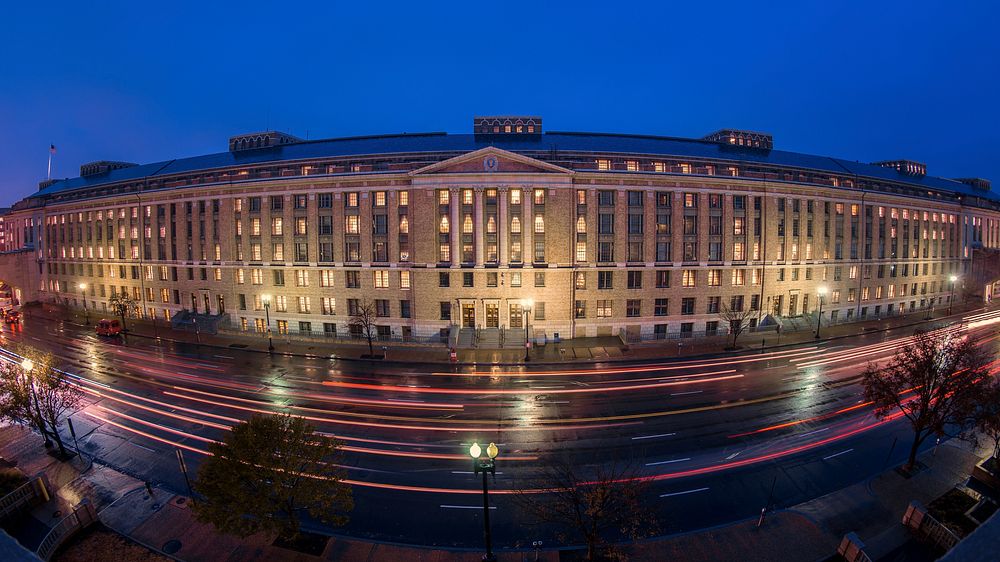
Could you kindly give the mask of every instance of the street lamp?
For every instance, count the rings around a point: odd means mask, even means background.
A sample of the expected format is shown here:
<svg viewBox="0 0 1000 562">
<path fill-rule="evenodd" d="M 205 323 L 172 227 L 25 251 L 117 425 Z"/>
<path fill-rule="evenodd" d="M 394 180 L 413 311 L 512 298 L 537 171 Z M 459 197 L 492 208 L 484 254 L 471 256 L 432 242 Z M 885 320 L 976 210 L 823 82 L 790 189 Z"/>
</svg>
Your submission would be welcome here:
<svg viewBox="0 0 1000 562">
<path fill-rule="evenodd" d="M 487 446 L 486 451 L 487 456 L 482 456 L 483 451 L 480 445 L 475 441 L 468 450 L 473 460 L 475 474 L 482 472 L 483 492 L 484 526 L 484 533 L 486 549 L 486 553 L 482 559 L 485 562 L 495 562 L 496 558 L 492 551 L 492 546 L 491 533 L 489 519 L 489 506 L 487 473 L 495 474 L 495 460 L 498 455 L 499 450 L 495 443 L 491 443 Z"/>
<path fill-rule="evenodd" d="M 84 283 L 79 283 L 78 288 L 80 289 L 83 302 L 83 306 L 85 314 L 85 321 L 86 325 L 90 325 L 89 318 L 89 311 L 87 307 L 86 292 L 87 285 Z"/>
<path fill-rule="evenodd" d="M 266 319 L 266 332 L 268 336 L 268 349 L 269 353 L 273 353 L 274 349 L 272 339 L 270 323 L 269 316 L 269 311 L 271 299 L 271 295 L 266 294 L 261 297 L 265 311 Z"/>
<path fill-rule="evenodd" d="M 952 274 L 949 278 L 951 285 L 951 293 L 949 299 L 949 317 L 952 313 L 954 300 L 955 285 L 958 278 L 956 274 Z"/>
<path fill-rule="evenodd" d="M 529 314 L 533 305 L 533 298 L 521 299 L 522 309 L 522 314 L 524 319 L 525 331 L 525 351 L 524 362 L 528 362 L 530 360 L 529 353 L 530 348 L 528 331 L 529 327 Z"/>
<path fill-rule="evenodd" d="M 21 366 L 25 373 L 28 374 L 33 370 L 34 366 L 34 362 L 30 358 L 26 358 L 22 361 Z"/>
<path fill-rule="evenodd" d="M 817 318 L 817 322 L 815 335 L 815 339 L 820 339 L 820 332 L 822 315 L 822 311 L 824 302 L 824 298 L 828 291 L 828 287 L 824 285 L 819 287 L 818 287 L 817 291 L 819 296 L 819 309 Z"/>
<path fill-rule="evenodd" d="M 31 373 L 35 366 L 34 361 L 27 357 L 22 360 L 21 365 L 25 378 L 25 382 L 30 392 L 31 399 L 33 399 L 37 416 L 39 420 L 43 419 L 40 409 L 34 383 L 31 379 Z M 43 423 L 39 428 L 44 438 L 44 443 L 45 447 L 52 447 L 52 442 L 49 433 Z"/>
</svg>

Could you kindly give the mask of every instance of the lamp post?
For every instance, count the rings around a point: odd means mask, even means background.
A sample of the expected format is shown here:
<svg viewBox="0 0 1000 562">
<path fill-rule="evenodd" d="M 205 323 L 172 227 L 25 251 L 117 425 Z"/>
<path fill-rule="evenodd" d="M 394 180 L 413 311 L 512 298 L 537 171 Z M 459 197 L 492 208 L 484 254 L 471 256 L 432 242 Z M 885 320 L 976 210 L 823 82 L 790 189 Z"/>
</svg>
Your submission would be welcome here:
<svg viewBox="0 0 1000 562">
<path fill-rule="evenodd" d="M 83 302 L 83 306 L 85 314 L 85 321 L 86 325 L 90 325 L 89 318 L 89 310 L 87 307 L 86 292 L 87 285 L 84 283 L 79 283 L 78 288 L 80 289 Z"/>
<path fill-rule="evenodd" d="M 272 339 L 270 323 L 269 316 L 269 311 L 271 299 L 270 295 L 265 294 L 261 297 L 265 311 L 266 323 L 266 331 L 268 338 L 268 349 L 269 353 L 273 353 L 274 349 Z"/>
<path fill-rule="evenodd" d="M 818 287 L 817 291 L 819 296 L 819 306 L 815 336 L 815 339 L 820 339 L 820 335 L 822 314 L 825 295 L 827 294 L 828 290 L 827 286 L 823 285 L 823 286 Z"/>
<path fill-rule="evenodd" d="M 482 473 L 483 498 L 484 520 L 484 533 L 486 552 L 482 559 L 485 562 L 495 562 L 496 558 L 492 551 L 492 543 L 489 516 L 488 484 L 487 473 L 495 474 L 495 460 L 498 455 L 499 450 L 495 443 L 490 443 L 486 449 L 486 456 L 482 456 L 483 451 L 479 444 L 474 442 L 469 449 L 469 453 L 473 460 L 474 470 L 475 474 Z"/>
<path fill-rule="evenodd" d="M 530 360 L 529 353 L 530 348 L 529 335 L 529 317 L 531 309 L 533 305 L 533 299 L 528 298 L 521 301 L 522 307 L 522 314 L 524 319 L 525 333 L 525 352 L 524 361 L 525 363 Z"/>
<path fill-rule="evenodd" d="M 949 278 L 951 286 L 951 291 L 949 299 L 949 317 L 952 313 L 954 300 L 955 285 L 958 278 L 957 275 L 952 274 Z"/>
</svg>

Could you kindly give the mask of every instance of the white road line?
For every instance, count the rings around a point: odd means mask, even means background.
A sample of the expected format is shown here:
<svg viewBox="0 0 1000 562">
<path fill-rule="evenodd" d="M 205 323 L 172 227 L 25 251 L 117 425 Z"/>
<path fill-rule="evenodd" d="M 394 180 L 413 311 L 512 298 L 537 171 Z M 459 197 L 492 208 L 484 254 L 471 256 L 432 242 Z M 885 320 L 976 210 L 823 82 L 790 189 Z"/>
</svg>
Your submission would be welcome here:
<svg viewBox="0 0 1000 562">
<path fill-rule="evenodd" d="M 631 439 L 634 440 L 653 439 L 651 438 L 667 437 L 676 435 L 676 433 L 666 433 L 664 434 L 652 435 L 632 437 Z"/>
<path fill-rule="evenodd" d="M 741 451 L 734 453 L 726 457 L 726 460 L 731 460 L 733 459 L 741 453 Z"/>
<path fill-rule="evenodd" d="M 823 432 L 829 430 L 830 428 L 828 427 L 804 433 L 798 435 L 798 437 L 801 437 Z"/>
<path fill-rule="evenodd" d="M 695 394 L 701 393 L 704 391 L 700 390 L 696 390 L 698 391 L 690 391 L 686 392 L 674 393 L 670 394 L 670 396 L 679 396 Z"/>
<path fill-rule="evenodd" d="M 476 506 L 454 505 L 447 505 L 443 504 L 439 506 L 440 508 L 457 509 L 477 509 L 481 510 L 484 508 L 481 506 Z M 494 506 L 490 506 L 489 509 L 492 510 L 498 509 Z"/>
<path fill-rule="evenodd" d="M 692 460 L 689 458 L 682 458 L 680 459 L 675 459 L 650 463 L 647 463 L 646 466 L 654 466 L 682 462 Z"/>
<path fill-rule="evenodd" d="M 823 458 L 823 460 L 828 460 L 848 453 L 853 451 L 854 449 L 852 448 L 847 450 L 828 456 Z"/>
<path fill-rule="evenodd" d="M 131 441 L 129 441 L 131 444 L 142 449 L 155 453 L 159 452 L 158 451 L 152 448 L 141 445 Z"/>
<path fill-rule="evenodd" d="M 567 401 L 552 401 L 546 400 L 541 402 L 541 403 L 546 404 L 568 404 L 571 402 Z"/>
<path fill-rule="evenodd" d="M 664 494 L 662 494 L 658 497 L 663 498 L 668 497 L 677 496 L 706 491 L 710 489 L 709 487 L 705 487 L 701 488 L 684 491 Z"/>
<path fill-rule="evenodd" d="M 234 359 L 234 357 L 222 355 L 214 355 L 212 356 L 216 358 L 229 359 Z"/>
</svg>

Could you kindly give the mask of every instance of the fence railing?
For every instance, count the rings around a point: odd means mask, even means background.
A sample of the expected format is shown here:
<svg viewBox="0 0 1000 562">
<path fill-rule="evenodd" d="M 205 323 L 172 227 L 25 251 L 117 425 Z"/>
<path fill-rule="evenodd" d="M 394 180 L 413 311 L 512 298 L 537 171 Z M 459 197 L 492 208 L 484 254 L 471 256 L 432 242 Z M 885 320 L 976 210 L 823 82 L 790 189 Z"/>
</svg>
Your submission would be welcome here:
<svg viewBox="0 0 1000 562">
<path fill-rule="evenodd" d="M 906 526 L 921 534 L 945 550 L 949 550 L 962 540 L 961 538 L 927 512 L 923 505 L 916 501 L 912 501 L 905 512 L 902 523 Z"/>
<path fill-rule="evenodd" d="M 4 519 L 34 505 L 39 498 L 39 503 L 44 503 L 50 498 L 45 481 L 42 477 L 36 477 L 8 494 L 0 499 L 0 521 Z"/>
<path fill-rule="evenodd" d="M 85 498 L 74 510 L 71 514 L 59 521 L 42 540 L 36 552 L 37 556 L 47 562 L 61 545 L 78 531 L 87 527 L 97 521 L 97 515 L 93 505 Z"/>
</svg>

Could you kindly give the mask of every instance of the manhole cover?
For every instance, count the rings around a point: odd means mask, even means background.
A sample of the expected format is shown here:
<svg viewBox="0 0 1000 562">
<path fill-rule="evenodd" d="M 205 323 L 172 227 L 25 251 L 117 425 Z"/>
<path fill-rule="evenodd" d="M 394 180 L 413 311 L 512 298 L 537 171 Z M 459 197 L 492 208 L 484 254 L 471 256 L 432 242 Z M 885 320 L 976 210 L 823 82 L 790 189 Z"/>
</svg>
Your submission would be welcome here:
<svg viewBox="0 0 1000 562">
<path fill-rule="evenodd" d="M 182 544 L 179 540 L 173 539 L 168 541 L 163 545 L 161 549 L 164 553 L 169 554 L 173 554 L 177 552 L 181 548 Z"/>
</svg>

